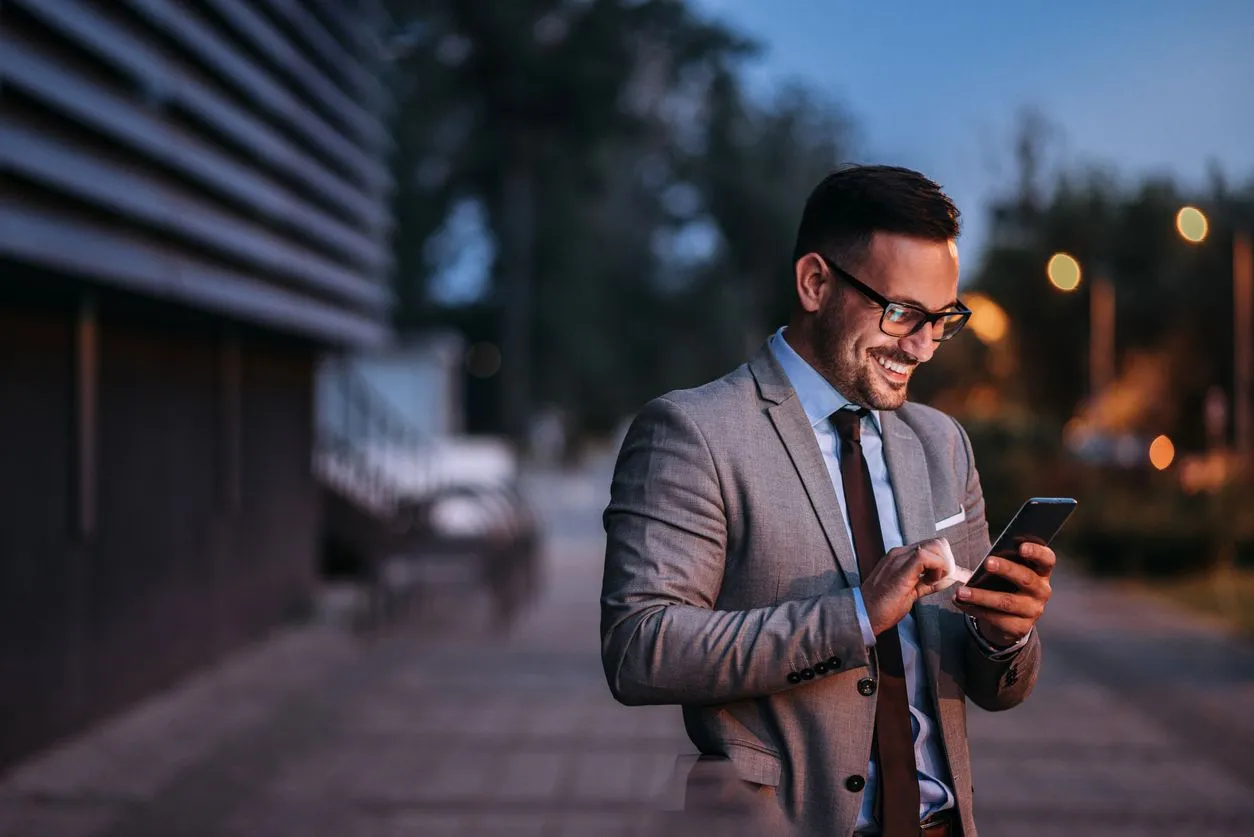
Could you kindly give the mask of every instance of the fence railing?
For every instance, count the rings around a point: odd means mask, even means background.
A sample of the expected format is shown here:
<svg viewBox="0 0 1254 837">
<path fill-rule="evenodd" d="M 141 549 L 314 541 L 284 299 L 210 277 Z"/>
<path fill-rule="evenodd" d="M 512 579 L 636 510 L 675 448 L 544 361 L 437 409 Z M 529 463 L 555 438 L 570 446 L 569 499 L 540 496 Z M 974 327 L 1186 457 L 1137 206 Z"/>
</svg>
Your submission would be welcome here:
<svg viewBox="0 0 1254 837">
<path fill-rule="evenodd" d="M 371 511 L 386 516 L 394 514 L 399 503 L 421 485 L 434 483 L 434 441 L 418 431 L 343 358 L 325 360 L 319 371 L 317 386 L 317 419 L 314 468 L 323 479 Z"/>
</svg>

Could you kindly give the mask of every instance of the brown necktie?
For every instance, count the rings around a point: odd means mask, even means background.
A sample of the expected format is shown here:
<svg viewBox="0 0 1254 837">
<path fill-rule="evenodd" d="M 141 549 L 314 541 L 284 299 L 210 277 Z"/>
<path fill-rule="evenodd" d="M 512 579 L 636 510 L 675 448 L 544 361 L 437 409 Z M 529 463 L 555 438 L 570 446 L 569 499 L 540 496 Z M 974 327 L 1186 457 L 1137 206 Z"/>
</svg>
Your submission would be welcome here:
<svg viewBox="0 0 1254 837">
<path fill-rule="evenodd" d="M 879 677 L 872 753 L 878 765 L 878 795 L 875 806 L 883 837 L 918 837 L 920 800 L 911 721 L 898 628 L 894 626 L 878 635 L 876 642 Z M 861 577 L 865 579 L 885 552 L 881 528 L 870 477 L 860 440 L 861 420 L 869 411 L 844 409 L 834 413 L 832 419 L 841 439 L 840 464 L 843 488 Z"/>
</svg>

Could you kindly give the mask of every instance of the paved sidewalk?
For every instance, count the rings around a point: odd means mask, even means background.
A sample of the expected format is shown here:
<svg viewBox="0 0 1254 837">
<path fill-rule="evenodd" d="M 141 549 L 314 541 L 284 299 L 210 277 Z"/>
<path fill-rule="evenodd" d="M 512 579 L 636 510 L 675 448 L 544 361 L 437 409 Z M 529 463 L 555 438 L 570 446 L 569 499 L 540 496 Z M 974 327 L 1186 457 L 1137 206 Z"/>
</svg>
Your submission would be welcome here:
<svg viewBox="0 0 1254 837">
<path fill-rule="evenodd" d="M 1254 834 L 1254 648 L 1212 623 L 1153 598 L 1062 572 L 1042 628 L 1045 655 L 1042 678 L 1026 703 L 1009 712 L 991 714 L 972 708 L 969 733 L 974 756 L 977 818 L 983 835 L 1153 837 L 1184 834 L 1223 837 Z"/>
<path fill-rule="evenodd" d="M 363 643 L 328 625 L 295 628 L 0 779 L 0 837 L 361 837 L 517 835 L 652 835 L 683 737 L 677 709 L 620 707 L 609 697 L 599 665 L 596 625 L 602 542 L 598 517 L 609 474 L 594 471 L 581 477 L 545 476 L 531 486 L 553 531 L 544 600 L 509 636 L 492 635 L 474 611 Z M 994 715 L 971 709 L 977 816 L 985 837 L 1233 835 L 1254 833 L 1254 651 L 1212 625 L 1163 604 L 1063 573 L 1045 627 L 1046 671 L 1034 695 L 1019 709 Z"/>
<path fill-rule="evenodd" d="M 293 629 L 11 773 L 0 782 L 0 835 L 8 837 L 389 837 L 393 835 L 612 835 L 652 833 L 684 736 L 676 708 L 625 709 L 612 701 L 601 673 L 596 626 L 601 538 L 577 523 L 553 542 L 548 553 L 546 599 L 507 637 L 489 633 L 483 613 L 462 613 L 365 643 L 327 625 Z"/>
</svg>

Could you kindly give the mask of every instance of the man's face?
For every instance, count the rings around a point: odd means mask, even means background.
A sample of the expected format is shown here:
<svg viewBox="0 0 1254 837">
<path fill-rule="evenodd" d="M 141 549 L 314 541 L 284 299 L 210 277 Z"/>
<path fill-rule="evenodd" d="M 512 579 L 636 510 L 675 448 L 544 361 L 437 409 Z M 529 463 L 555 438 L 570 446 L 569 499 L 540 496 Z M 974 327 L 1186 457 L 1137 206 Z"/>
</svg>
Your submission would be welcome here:
<svg viewBox="0 0 1254 837">
<path fill-rule="evenodd" d="M 863 407 L 881 410 L 898 409 L 906 400 L 908 382 L 918 365 L 931 359 L 936 347 L 931 329 L 926 325 L 913 335 L 899 338 L 884 334 L 879 327 L 883 309 L 838 275 L 829 272 L 830 286 L 816 315 L 814 348 L 819 371 L 845 396 Z M 959 266 L 955 242 L 937 242 L 888 233 L 874 233 L 864 264 L 845 267 L 857 278 L 891 301 L 911 303 L 935 313 L 956 302 Z"/>
</svg>

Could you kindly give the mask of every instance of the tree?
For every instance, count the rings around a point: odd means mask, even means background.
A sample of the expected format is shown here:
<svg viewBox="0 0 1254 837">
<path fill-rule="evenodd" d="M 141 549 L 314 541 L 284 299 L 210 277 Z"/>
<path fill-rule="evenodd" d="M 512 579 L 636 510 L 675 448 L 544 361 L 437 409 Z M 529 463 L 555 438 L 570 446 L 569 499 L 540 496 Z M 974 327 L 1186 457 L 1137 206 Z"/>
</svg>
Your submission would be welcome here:
<svg viewBox="0 0 1254 837">
<path fill-rule="evenodd" d="M 1188 192 L 1167 178 L 1155 177 L 1128 182 L 1108 167 L 1090 165 L 1062 168 L 1052 173 L 1049 185 L 1024 187 L 993 205 L 994 237 L 972 285 L 995 299 L 1009 315 L 1018 351 L 1019 387 L 1013 396 L 1042 416 L 1061 424 L 1082 410 L 1088 397 L 1089 297 L 1095 276 L 1104 275 L 1116 288 L 1116 355 L 1123 373 L 1109 397 L 1089 404 L 1089 412 L 1119 413 L 1125 429 L 1147 433 L 1167 432 L 1183 444 L 1201 444 L 1201 407 L 1207 388 L 1232 381 L 1231 248 L 1209 245 L 1198 248 L 1183 242 L 1173 227 L 1176 211 L 1186 203 L 1205 207 L 1218 224 L 1211 238 L 1229 241 L 1231 220 L 1240 218 L 1252 204 L 1250 190 L 1229 190 L 1222 178 L 1212 177 L 1209 192 Z M 1077 291 L 1065 294 L 1050 285 L 1044 271 L 1050 255 L 1059 251 L 1070 253 L 1081 263 L 1085 275 Z M 1036 164 L 1046 153 L 1039 147 L 1020 156 L 1021 184 L 1037 184 L 1045 180 Z M 1024 121 L 1017 144 L 1020 150 L 1042 144 L 1040 122 Z"/>
<path fill-rule="evenodd" d="M 747 99 L 732 77 L 720 77 L 712 89 L 704 153 L 692 160 L 693 178 L 702 191 L 705 208 L 719 230 L 723 247 L 703 285 L 731 330 L 729 347 L 737 351 L 753 350 L 771 328 L 784 323 L 790 315 L 795 298 L 791 255 L 803 202 L 810 190 L 848 155 L 853 133 L 851 121 L 838 108 L 801 86 L 787 86 L 763 107 Z"/>
<path fill-rule="evenodd" d="M 586 315 L 597 307 L 587 288 L 611 285 L 623 267 L 606 263 L 617 256 L 649 275 L 650 268 L 612 242 L 647 242 L 666 177 L 639 192 L 627 174 L 657 155 L 666 163 L 669 106 L 686 96 L 694 74 L 735 61 L 750 45 L 718 25 L 703 22 L 676 0 L 592 0 L 582 3 L 536 0 L 501 3 L 485 0 L 396 0 L 390 9 L 401 30 L 423 43 L 397 60 L 392 81 L 396 93 L 398 324 L 426 323 L 441 316 L 418 277 L 429 276 L 421 246 L 439 226 L 454 201 L 471 197 L 483 204 L 496 245 L 491 294 L 502 315 L 504 428 L 516 435 L 523 431 L 536 385 L 528 371 L 538 349 L 560 380 L 571 360 L 596 352 L 599 334 Z M 643 212 L 639 217 L 613 212 L 613 203 L 625 196 Z M 560 397 L 575 398 L 575 386 L 566 386 Z M 602 367 L 602 374 L 613 374 L 613 362 Z M 639 299 L 639 294 L 626 293 L 619 300 Z"/>
</svg>

